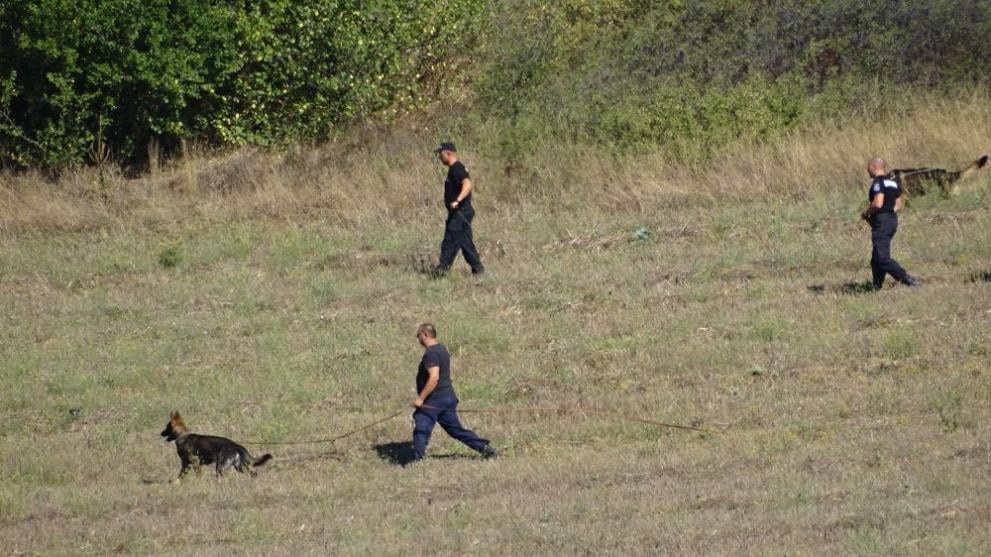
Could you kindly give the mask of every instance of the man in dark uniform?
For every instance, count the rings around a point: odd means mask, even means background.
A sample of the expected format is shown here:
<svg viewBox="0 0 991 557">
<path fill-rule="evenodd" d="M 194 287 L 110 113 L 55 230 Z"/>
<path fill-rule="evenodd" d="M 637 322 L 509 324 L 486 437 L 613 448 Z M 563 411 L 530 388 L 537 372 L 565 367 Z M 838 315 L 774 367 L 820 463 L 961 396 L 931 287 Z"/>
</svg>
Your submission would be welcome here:
<svg viewBox="0 0 991 557">
<path fill-rule="evenodd" d="M 450 268 L 459 250 L 463 253 L 465 259 L 470 266 L 473 274 L 482 274 L 484 269 L 477 250 L 473 242 L 471 224 L 475 214 L 471 202 L 472 184 L 468 170 L 459 160 L 455 145 L 450 142 L 443 142 L 435 151 L 442 163 L 449 168 L 444 187 L 444 204 L 448 211 L 444 237 L 442 242 L 439 263 L 435 270 L 435 276 L 443 276 Z"/>
<path fill-rule="evenodd" d="M 869 206 L 860 216 L 871 225 L 872 253 L 871 264 L 874 289 L 882 289 L 886 274 L 911 287 L 920 286 L 919 282 L 908 274 L 890 255 L 891 242 L 897 231 L 898 221 L 897 213 L 905 204 L 899 184 L 887 176 L 886 162 L 880 158 L 873 158 L 868 165 L 868 171 L 873 180 L 869 189 Z"/>
<path fill-rule="evenodd" d="M 477 451 L 485 458 L 495 457 L 497 453 L 488 440 L 478 437 L 474 432 L 463 427 L 459 419 L 456 409 L 458 402 L 450 376 L 450 355 L 445 346 L 438 341 L 435 328 L 432 324 L 424 323 L 417 328 L 417 340 L 426 349 L 419 365 L 416 381 L 416 388 L 418 395 L 413 404 L 416 408 L 413 414 L 414 425 L 413 436 L 414 461 L 423 460 L 434 427 L 437 422 L 451 436 Z"/>
</svg>

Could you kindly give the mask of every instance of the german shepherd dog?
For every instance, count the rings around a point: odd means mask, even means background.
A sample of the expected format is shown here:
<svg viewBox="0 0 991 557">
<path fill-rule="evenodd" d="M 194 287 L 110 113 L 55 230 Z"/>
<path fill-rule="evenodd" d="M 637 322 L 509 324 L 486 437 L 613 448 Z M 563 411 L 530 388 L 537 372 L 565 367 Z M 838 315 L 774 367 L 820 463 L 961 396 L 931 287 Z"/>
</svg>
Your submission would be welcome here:
<svg viewBox="0 0 991 557">
<path fill-rule="evenodd" d="M 182 479 L 191 467 L 199 470 L 199 466 L 214 464 L 217 477 L 223 476 L 224 471 L 232 467 L 239 472 L 247 472 L 253 476 L 255 475 L 253 467 L 262 465 L 273 457 L 269 453 L 257 458 L 252 457 L 244 447 L 227 438 L 195 434 L 189 431 L 178 412 L 171 412 L 169 421 L 160 435 L 168 442 L 175 441 L 176 447 L 181 463 L 181 467 L 177 481 Z"/>
<path fill-rule="evenodd" d="M 928 193 L 938 192 L 945 197 L 955 193 L 955 183 L 969 177 L 985 166 L 988 160 L 988 156 L 984 155 L 960 171 L 948 171 L 944 169 L 932 168 L 898 169 L 889 172 L 888 177 L 896 181 L 906 194 L 917 195 L 924 195 Z"/>
</svg>

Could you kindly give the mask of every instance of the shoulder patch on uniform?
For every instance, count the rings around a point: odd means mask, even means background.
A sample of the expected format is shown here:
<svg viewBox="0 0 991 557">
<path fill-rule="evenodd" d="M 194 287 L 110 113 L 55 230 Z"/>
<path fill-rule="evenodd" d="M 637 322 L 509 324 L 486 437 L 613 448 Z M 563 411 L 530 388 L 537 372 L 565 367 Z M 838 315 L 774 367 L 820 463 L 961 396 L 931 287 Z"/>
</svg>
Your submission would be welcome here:
<svg viewBox="0 0 991 557">
<path fill-rule="evenodd" d="M 872 186 L 871 191 L 876 193 L 881 191 L 881 187 L 880 184 L 876 183 Z"/>
</svg>

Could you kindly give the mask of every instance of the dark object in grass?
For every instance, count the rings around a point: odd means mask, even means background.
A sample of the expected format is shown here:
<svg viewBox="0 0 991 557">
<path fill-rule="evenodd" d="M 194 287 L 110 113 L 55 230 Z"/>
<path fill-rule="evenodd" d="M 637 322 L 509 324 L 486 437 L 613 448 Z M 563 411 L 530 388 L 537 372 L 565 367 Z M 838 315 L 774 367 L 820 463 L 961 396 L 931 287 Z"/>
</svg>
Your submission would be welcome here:
<svg viewBox="0 0 991 557">
<path fill-rule="evenodd" d="M 986 270 L 973 273 L 970 278 L 970 282 L 974 283 L 983 282 L 991 282 L 991 271 Z"/>
<path fill-rule="evenodd" d="M 841 293 L 848 295 L 855 295 L 873 292 L 877 290 L 872 281 L 853 282 L 848 282 L 842 285 L 841 289 Z"/>
<path fill-rule="evenodd" d="M 176 244 L 169 244 L 160 251 L 158 255 L 158 263 L 165 268 L 174 268 L 179 264 L 181 257 L 180 247 Z"/>
<path fill-rule="evenodd" d="M 878 290 L 870 280 L 859 282 L 847 282 L 837 287 L 832 285 L 828 285 L 823 283 L 809 285 L 807 289 L 810 293 L 820 295 L 828 292 L 835 291 L 845 295 L 854 295 L 865 294 Z"/>
<path fill-rule="evenodd" d="M 434 269 L 434 265 L 431 257 L 423 254 L 411 254 L 407 256 L 408 267 L 415 273 L 429 276 L 433 279 Z"/>
<path fill-rule="evenodd" d="M 380 459 L 384 460 L 392 464 L 400 466 L 405 466 L 413 462 L 415 457 L 412 441 L 404 441 L 402 442 L 392 442 L 375 445 L 374 448 Z"/>
</svg>

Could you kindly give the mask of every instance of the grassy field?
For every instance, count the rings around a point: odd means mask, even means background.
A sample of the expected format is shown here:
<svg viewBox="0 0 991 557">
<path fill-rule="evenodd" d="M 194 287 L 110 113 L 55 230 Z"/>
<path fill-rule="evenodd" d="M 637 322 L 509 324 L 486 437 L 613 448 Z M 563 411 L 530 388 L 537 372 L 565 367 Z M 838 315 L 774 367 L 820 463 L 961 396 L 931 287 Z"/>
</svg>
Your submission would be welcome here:
<svg viewBox="0 0 991 557">
<path fill-rule="evenodd" d="M 477 281 L 463 267 L 442 281 L 417 272 L 423 257 L 433 258 L 442 233 L 438 196 L 443 172 L 414 133 L 358 145 L 334 145 L 283 155 L 249 151 L 173 164 L 136 180 L 88 169 L 45 185 L 38 176 L 6 176 L 0 191 L 0 379 L 0 467 L 0 554 L 240 554 L 984 555 L 991 546 L 991 184 L 986 171 L 951 199 L 916 198 L 903 215 L 893 255 L 927 286 L 865 293 L 870 245 L 866 226 L 855 217 L 864 205 L 867 157 L 883 153 L 897 166 L 963 164 L 991 148 L 991 104 L 979 97 L 919 109 L 903 118 L 854 129 L 809 129 L 775 143 L 731 152 L 708 167 L 678 167 L 653 154 L 616 161 L 571 147 L 534 154 L 554 163 L 505 173 L 500 161 L 465 155 L 478 183 L 476 234 L 489 272 Z M 350 431 L 409 405 L 418 356 L 415 326 L 432 320 L 454 356 L 454 379 L 465 409 L 492 409 L 462 417 L 504 454 L 486 462 L 437 431 L 426 463 L 403 469 L 391 457 L 412 429 L 407 414 L 332 444 L 250 447 L 276 456 L 255 478 L 200 476 L 175 486 L 176 450 L 158 436 L 171 410 L 180 410 L 193 430 L 246 441 L 314 439 Z M 664 429 L 622 420 L 623 416 L 710 427 L 720 434 Z"/>
</svg>

